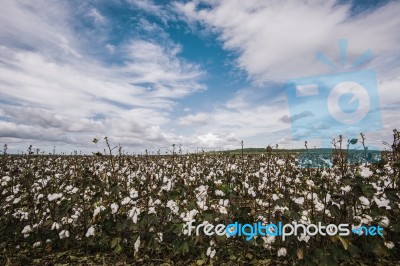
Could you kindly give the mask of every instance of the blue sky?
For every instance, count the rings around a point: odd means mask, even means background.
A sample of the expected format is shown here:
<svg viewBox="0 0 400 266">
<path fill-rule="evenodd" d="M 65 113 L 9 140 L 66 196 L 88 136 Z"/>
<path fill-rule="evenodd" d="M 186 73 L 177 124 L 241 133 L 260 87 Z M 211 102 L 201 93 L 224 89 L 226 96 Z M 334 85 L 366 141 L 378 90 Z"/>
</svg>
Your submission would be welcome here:
<svg viewBox="0 0 400 266">
<path fill-rule="evenodd" d="M 55 144 L 58 151 L 80 150 L 90 152 L 100 149 L 90 140 L 108 136 L 112 143 L 121 144 L 127 151 L 164 150 L 175 144 L 192 151 L 197 148 L 212 150 L 239 148 L 241 139 L 249 147 L 263 147 L 270 144 L 288 148 L 304 146 L 302 141 L 292 139 L 288 101 L 285 91 L 286 81 L 294 78 L 333 74 L 335 72 L 314 58 L 319 50 L 334 62 L 340 62 L 339 38 L 348 41 L 346 71 L 353 71 L 348 66 L 367 49 L 373 50 L 373 58 L 364 67 L 376 71 L 382 128 L 368 133 L 367 138 L 373 146 L 382 147 L 382 141 L 390 141 L 391 130 L 400 126 L 397 118 L 400 114 L 399 71 L 400 18 L 397 13 L 400 8 L 399 1 L 238 1 L 161 1 L 139 0 L 87 1 L 34 1 L 30 2 L 6 0 L 1 3 L 3 12 L 0 16 L 0 143 L 7 143 L 13 152 L 25 150 L 29 144 L 50 152 Z M 309 139 L 310 145 L 319 145 L 320 139 Z"/>
</svg>

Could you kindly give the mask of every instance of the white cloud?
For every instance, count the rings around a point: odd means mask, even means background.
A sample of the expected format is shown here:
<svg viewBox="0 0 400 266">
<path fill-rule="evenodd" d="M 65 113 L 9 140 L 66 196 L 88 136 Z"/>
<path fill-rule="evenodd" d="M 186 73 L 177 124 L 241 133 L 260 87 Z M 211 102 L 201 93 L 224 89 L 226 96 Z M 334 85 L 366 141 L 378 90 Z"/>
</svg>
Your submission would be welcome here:
<svg viewBox="0 0 400 266">
<path fill-rule="evenodd" d="M 37 2 L 35 6 L 28 6 L 17 1 L 6 1 L 4 14 L 0 19 L 0 40 L 6 40 L 0 47 L 0 96 L 3 101 L 0 105 L 0 112 L 5 119 L 0 120 L 0 140 L 21 144 L 21 140 L 37 141 L 42 144 L 59 143 L 70 143 L 76 145 L 87 145 L 95 135 L 109 135 L 112 140 L 118 143 L 142 147 L 160 145 L 169 145 L 170 141 L 180 137 L 170 133 L 166 124 L 171 122 L 171 113 L 175 107 L 177 100 L 206 88 L 200 82 L 203 73 L 197 66 L 179 58 L 180 47 L 169 40 L 158 42 L 150 40 L 134 39 L 117 46 L 108 45 L 110 51 L 124 59 L 121 63 L 110 66 L 91 56 L 80 40 L 81 35 L 66 26 L 72 17 L 71 11 L 65 5 Z M 99 15 L 91 9 L 90 13 L 100 19 Z"/>
<path fill-rule="evenodd" d="M 112 55 L 115 51 L 115 46 L 111 44 L 106 44 L 105 47 Z"/>
<path fill-rule="evenodd" d="M 204 113 L 196 113 L 198 114 L 193 114 L 184 116 L 179 118 L 178 123 L 178 124 L 183 125 L 193 125 L 191 124 L 199 125 L 206 124 L 209 120 L 210 119 L 209 115 L 208 115 Z"/>
<path fill-rule="evenodd" d="M 315 59 L 316 51 L 322 51 L 335 60 L 339 59 L 338 39 L 345 38 L 349 39 L 348 54 L 349 60 L 353 60 L 368 48 L 372 49 L 378 58 L 388 52 L 398 53 L 400 18 L 396 12 L 400 7 L 400 2 L 391 2 L 377 10 L 351 17 L 349 4 L 338 4 L 334 0 L 326 1 L 258 1 L 254 0 L 246 1 L 235 0 L 231 1 L 208 1 L 212 8 L 197 10 L 197 1 L 185 3 L 178 3 L 174 5 L 180 13 L 185 15 L 189 22 L 198 21 L 210 29 L 218 33 L 224 48 L 238 53 L 237 63 L 239 67 L 245 70 L 254 82 L 261 83 L 271 80 L 277 81 L 307 75 L 317 75 L 331 70 Z"/>
<path fill-rule="evenodd" d="M 366 48 L 371 48 L 375 56 L 369 66 L 377 70 L 382 116 L 384 127 L 382 131 L 366 136 L 378 143 L 382 140 L 389 141 L 392 128 L 400 128 L 398 114 L 400 99 L 397 89 L 400 85 L 398 60 L 400 56 L 398 51 L 400 19 L 396 12 L 400 3 L 390 3 L 379 9 L 354 17 L 349 16 L 350 5 L 338 5 L 333 1 L 234 1 L 210 1 L 211 8 L 197 10 L 197 2 L 177 3 L 174 7 L 192 23 L 200 22 L 210 31 L 217 33 L 224 49 L 235 52 L 237 66 L 245 71 L 255 86 L 239 90 L 226 102 L 217 104 L 212 102 L 208 111 L 185 107 L 183 117 L 174 118 L 173 111 L 183 107 L 177 102 L 191 94 L 207 89 L 201 81 L 204 73 L 199 66 L 181 58 L 180 53 L 184 48 L 170 40 L 161 27 L 142 18 L 138 21 L 146 33 L 147 39 L 135 36 L 119 45 L 106 39 L 104 30 L 89 32 L 89 39 L 96 35 L 96 45 L 88 46 L 85 34 L 74 30 L 74 9 L 70 9 L 67 3 L 38 1 L 34 4 L 20 1 L 3 1 L 0 23 L 0 141 L 13 144 L 19 148 L 27 146 L 27 141 L 33 144 L 49 146 L 87 147 L 93 146 L 92 138 L 108 135 L 112 143 L 156 150 L 168 147 L 173 143 L 191 148 L 202 147 L 209 149 L 239 147 L 239 141 L 244 139 L 246 144 L 254 140 L 254 146 L 263 146 L 270 141 L 291 145 L 295 143 L 290 138 L 289 112 L 284 94 L 269 93 L 270 88 L 263 89 L 259 84 L 278 84 L 287 78 L 325 73 L 332 70 L 315 60 L 315 52 L 322 51 L 337 62 L 339 55 L 337 38 L 349 38 L 348 59 L 353 62 Z M 130 2 L 137 7 L 166 21 L 173 18 L 169 12 L 170 5 L 160 6 L 151 1 L 139 0 Z M 84 12 L 99 25 L 110 22 L 97 10 L 83 5 Z M 108 64 L 93 56 L 97 43 L 110 56 L 117 58 L 116 63 Z"/>
<path fill-rule="evenodd" d="M 150 0 L 129 0 L 130 3 L 134 6 L 150 14 L 154 15 L 158 17 L 165 23 L 169 20 L 173 19 L 173 18 L 170 13 L 166 10 L 166 6 L 157 5 L 154 1 Z"/>
<path fill-rule="evenodd" d="M 306 76 L 315 76 L 336 72 L 314 58 L 317 52 L 322 52 L 340 67 L 340 53 L 338 39 L 348 39 L 346 71 L 352 71 L 350 65 L 365 51 L 370 48 L 373 52 L 372 62 L 360 68 L 371 68 L 376 70 L 378 78 L 383 130 L 379 132 L 369 133 L 373 138 L 374 145 L 381 146 L 380 141 L 391 136 L 391 129 L 400 127 L 398 119 L 393 118 L 399 114 L 400 96 L 395 90 L 400 84 L 399 76 L 400 38 L 398 31 L 400 27 L 400 18 L 397 11 L 400 7 L 400 2 L 390 2 L 376 9 L 352 15 L 350 4 L 338 4 L 335 0 L 323 1 L 260 1 L 254 0 L 246 1 L 235 0 L 231 1 L 191 1 L 183 3 L 175 3 L 175 9 L 191 25 L 199 23 L 207 30 L 217 35 L 224 49 L 237 55 L 235 62 L 237 67 L 244 70 L 253 84 L 259 86 L 280 83 L 288 79 Z M 215 132 L 231 128 L 238 136 L 250 138 L 261 134 L 274 139 L 278 134 L 287 144 L 290 131 L 288 122 L 289 114 L 286 101 L 273 97 L 263 103 L 256 99 L 261 95 L 253 89 L 243 89 L 238 95 L 227 101 L 224 108 L 218 108 L 209 114 L 213 119 Z M 208 8 L 200 8 L 198 3 L 207 3 Z M 283 91 L 281 96 L 286 97 Z"/>
<path fill-rule="evenodd" d="M 96 24 L 101 25 L 105 23 L 106 22 L 106 18 L 102 15 L 101 14 L 96 8 L 91 8 L 88 13 L 88 16 L 90 16 Z"/>
<path fill-rule="evenodd" d="M 278 121 L 281 117 L 288 114 L 286 99 L 282 96 L 275 97 L 275 99 L 268 99 L 268 95 L 267 91 L 256 88 L 248 88 L 239 91 L 230 99 L 224 104 L 216 106 L 208 111 L 184 116 L 179 119 L 178 123 L 184 127 L 189 125 L 196 132 L 195 135 L 207 136 L 208 134 L 212 134 L 224 136 L 232 136 L 232 138 L 225 138 L 225 144 L 220 144 L 219 148 L 226 148 L 233 144 L 237 147 L 240 139 L 248 139 L 258 135 L 270 136 L 278 132 L 282 133 L 283 130 L 286 130 L 286 134 L 290 134 L 288 124 Z M 258 145 L 265 145 L 265 143 L 258 143 Z"/>
</svg>

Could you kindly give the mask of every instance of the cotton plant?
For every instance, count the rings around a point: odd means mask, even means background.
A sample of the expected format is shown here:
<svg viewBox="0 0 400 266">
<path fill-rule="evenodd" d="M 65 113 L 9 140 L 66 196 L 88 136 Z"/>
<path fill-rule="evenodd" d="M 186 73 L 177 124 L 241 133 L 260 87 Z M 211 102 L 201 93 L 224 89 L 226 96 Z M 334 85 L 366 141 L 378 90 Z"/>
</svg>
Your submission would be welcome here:
<svg viewBox="0 0 400 266">
<path fill-rule="evenodd" d="M 393 182 L 394 166 L 390 163 L 380 167 L 368 164 L 349 166 L 343 177 L 340 167 L 334 166 L 320 170 L 320 176 L 315 176 L 316 170 L 305 170 L 298 167 L 294 157 L 273 156 L 268 165 L 268 156 L 245 157 L 249 170 L 243 171 L 241 158 L 227 157 L 198 156 L 196 162 L 191 155 L 183 157 L 176 156 L 174 162 L 167 157 L 148 156 L 146 160 L 139 156 L 115 159 L 114 172 L 109 159 L 97 157 L 84 160 L 76 156 L 76 167 L 71 167 L 71 160 L 65 157 L 53 158 L 50 164 L 44 160 L 41 171 L 34 172 L 28 187 L 22 174 L 0 173 L 0 183 L 1 210 L 5 218 L 16 225 L 15 238 L 22 243 L 19 247 L 27 247 L 37 250 L 45 249 L 46 245 L 62 247 L 66 243 L 81 245 L 83 240 L 95 247 L 103 237 L 117 238 L 116 225 L 125 226 L 119 243 L 125 252 L 131 252 L 143 259 L 151 247 L 148 241 L 149 234 L 160 250 L 165 250 L 176 241 L 193 245 L 195 237 L 184 233 L 189 222 L 196 219 L 196 224 L 200 223 L 204 213 L 211 214 L 222 220 L 239 218 L 234 213 L 235 208 L 246 206 L 246 217 L 249 221 L 276 222 L 283 218 L 307 225 L 323 219 L 327 222 L 342 219 L 357 226 L 378 224 L 384 228 L 385 238 L 380 240 L 384 249 L 392 254 L 397 248 L 397 241 L 394 237 L 395 218 L 400 208 L 397 183 Z M 293 259 L 296 252 L 290 242 L 281 243 L 279 237 L 263 236 L 249 246 L 249 251 L 254 251 L 255 247 L 268 249 L 273 258 L 283 261 Z M 229 237 L 222 245 L 209 242 L 209 237 L 201 236 L 198 245 L 206 259 L 214 260 L 219 263 L 233 243 L 241 248 L 241 237 Z M 299 235 L 292 239 L 307 250 L 315 249 L 317 243 L 314 237 Z M 84 179 L 82 166 L 86 160 L 91 161 L 88 171 L 96 181 L 91 184 L 91 178 Z M 118 178 L 118 191 L 113 193 L 109 181 L 116 174 Z M 341 243 L 324 238 L 324 245 L 341 247 Z M 141 217 L 147 217 L 159 219 L 147 226 Z M 107 231 L 103 227 L 106 222 L 114 225 Z M 35 160 L 25 158 L 25 164 L 19 162 L 23 166 Z M 177 223 L 177 229 L 186 228 L 179 232 L 170 226 Z M 354 236 L 347 239 L 355 247 Z M 343 219 L 341 213 L 348 213 Z M 63 208 L 68 210 L 60 215 Z M 363 186 L 368 185 L 368 192 Z"/>
</svg>

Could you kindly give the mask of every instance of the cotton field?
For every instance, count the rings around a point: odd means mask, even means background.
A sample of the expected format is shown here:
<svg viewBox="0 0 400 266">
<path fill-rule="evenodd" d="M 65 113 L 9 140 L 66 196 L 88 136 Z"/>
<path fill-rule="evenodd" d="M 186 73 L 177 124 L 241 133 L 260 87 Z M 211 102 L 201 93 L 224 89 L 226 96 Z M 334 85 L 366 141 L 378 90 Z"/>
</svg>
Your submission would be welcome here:
<svg viewBox="0 0 400 266">
<path fill-rule="evenodd" d="M 399 179 L 400 163 L 391 152 L 383 153 L 380 161 L 375 164 L 366 163 L 348 164 L 344 155 L 339 153 L 333 167 L 315 168 L 301 168 L 298 163 L 298 155 L 294 153 L 267 151 L 260 155 L 190 154 L 128 156 L 122 155 L 110 156 L 4 155 L 0 157 L 0 203 L 0 247 L 2 251 L 1 259 L 5 262 L 14 260 L 23 254 L 30 264 L 40 263 L 40 257 L 67 252 L 92 255 L 107 254 L 117 261 L 122 258 L 127 264 L 168 265 L 232 265 L 236 264 L 279 265 L 291 264 L 306 265 L 352 265 L 365 261 L 384 264 L 394 263 L 400 259 L 400 206 Z M 244 237 L 193 235 L 188 234 L 188 224 L 193 220 L 197 223 L 227 224 L 237 221 L 245 223 L 270 223 L 285 222 L 334 224 L 349 223 L 355 228 L 364 225 L 380 225 L 384 230 L 383 236 L 352 235 L 348 236 L 291 236 L 284 241 L 279 237 L 259 236 L 247 242 Z"/>
</svg>

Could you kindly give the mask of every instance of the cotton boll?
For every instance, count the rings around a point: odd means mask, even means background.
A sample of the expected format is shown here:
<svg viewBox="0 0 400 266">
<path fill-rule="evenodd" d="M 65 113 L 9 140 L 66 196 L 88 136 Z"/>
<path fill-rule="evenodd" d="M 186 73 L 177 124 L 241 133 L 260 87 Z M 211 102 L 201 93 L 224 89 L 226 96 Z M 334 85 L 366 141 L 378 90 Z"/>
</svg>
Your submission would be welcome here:
<svg viewBox="0 0 400 266">
<path fill-rule="evenodd" d="M 218 196 L 225 196 L 225 193 L 223 191 L 219 190 L 215 190 L 215 195 Z"/>
<path fill-rule="evenodd" d="M 227 209 L 223 206 L 219 206 L 218 209 L 219 213 L 222 214 L 228 214 L 228 213 Z"/>
<path fill-rule="evenodd" d="M 134 254 L 137 254 L 139 250 L 140 246 L 140 235 L 135 242 L 134 245 Z"/>
<path fill-rule="evenodd" d="M 316 211 L 320 211 L 319 212 L 323 211 L 323 210 L 325 206 L 324 204 L 318 201 L 315 202 L 315 207 Z"/>
<path fill-rule="evenodd" d="M 87 231 L 85 235 L 87 237 L 94 236 L 95 234 L 95 229 L 92 225 Z"/>
<path fill-rule="evenodd" d="M 117 213 L 118 209 L 119 209 L 119 205 L 115 203 L 112 203 L 110 206 L 111 210 L 112 215 L 113 214 Z"/>
<path fill-rule="evenodd" d="M 20 202 L 21 198 L 15 198 L 13 202 L 13 204 L 16 204 Z"/>
<path fill-rule="evenodd" d="M 133 199 L 138 197 L 138 191 L 134 190 L 136 189 L 131 189 L 129 193 L 130 194 L 130 198 L 134 198 Z"/>
<path fill-rule="evenodd" d="M 94 218 L 103 210 L 105 210 L 105 207 L 103 206 L 99 206 L 97 207 L 96 207 L 93 213 L 93 218 Z"/>
<path fill-rule="evenodd" d="M 179 208 L 176 202 L 172 200 L 169 200 L 166 205 L 166 207 L 170 208 L 171 212 L 175 214 L 178 214 Z"/>
<path fill-rule="evenodd" d="M 59 224 L 55 222 L 52 224 L 51 230 L 57 230 L 61 227 L 60 224 Z"/>
<path fill-rule="evenodd" d="M 390 201 L 387 199 L 383 197 L 380 198 L 374 197 L 374 200 L 378 206 L 379 207 L 384 207 L 388 210 L 392 209 L 391 208 L 389 205 Z"/>
<path fill-rule="evenodd" d="M 300 241 L 304 241 L 304 242 L 308 243 L 308 242 L 310 238 L 310 236 L 305 234 L 300 234 L 302 235 L 298 237 L 299 242 Z"/>
<path fill-rule="evenodd" d="M 294 201 L 296 204 L 303 205 L 304 203 L 304 197 L 299 197 L 301 198 L 295 198 Z"/>
<path fill-rule="evenodd" d="M 126 197 L 121 201 L 121 205 L 126 205 L 130 203 L 131 201 L 130 197 Z"/>
<path fill-rule="evenodd" d="M 11 195 L 7 197 L 6 200 L 8 202 L 14 199 L 14 195 Z"/>
<path fill-rule="evenodd" d="M 214 182 L 215 186 L 216 184 L 217 186 L 222 184 L 222 180 L 215 180 Z"/>
<path fill-rule="evenodd" d="M 253 198 L 256 197 L 256 194 L 254 190 L 254 187 L 250 187 L 248 190 L 248 194 L 252 196 Z"/>
<path fill-rule="evenodd" d="M 393 249 L 395 245 L 394 243 L 390 241 L 386 241 L 385 244 L 385 246 L 389 249 Z"/>
<path fill-rule="evenodd" d="M 215 255 L 216 254 L 216 250 L 214 249 L 213 249 L 210 254 L 210 258 L 212 259 Z"/>
<path fill-rule="evenodd" d="M 209 247 L 206 252 L 206 255 L 211 258 L 213 258 L 215 256 L 216 252 L 216 250 L 215 249 L 211 249 L 211 247 Z"/>
<path fill-rule="evenodd" d="M 362 165 L 360 175 L 365 178 L 367 178 L 371 176 L 372 176 L 373 172 L 368 168 L 363 166 Z"/>
<path fill-rule="evenodd" d="M 370 201 L 364 196 L 360 196 L 359 199 L 362 205 L 364 206 L 368 206 L 370 205 Z"/>
<path fill-rule="evenodd" d="M 331 199 L 331 195 L 328 193 L 327 192 L 325 199 L 326 202 L 329 202 Z"/>
<path fill-rule="evenodd" d="M 48 201 L 52 202 L 50 201 L 54 201 L 63 197 L 63 194 L 61 193 L 53 193 L 55 194 L 50 194 L 47 196 L 48 200 Z"/>
<path fill-rule="evenodd" d="M 4 176 L 3 178 L 2 176 L 2 181 L 5 182 L 9 182 L 11 179 L 12 178 L 8 176 Z"/>
<path fill-rule="evenodd" d="M 279 197 L 275 194 L 273 194 L 272 197 L 273 200 L 275 201 L 279 199 Z"/>
<path fill-rule="evenodd" d="M 229 205 L 229 199 L 225 199 L 223 202 L 223 206 L 225 206 L 225 207 Z"/>
<path fill-rule="evenodd" d="M 261 237 L 264 242 L 264 243 L 269 245 L 275 242 L 276 239 L 275 236 L 271 236 L 267 234 L 267 236 L 265 236 Z"/>
<path fill-rule="evenodd" d="M 21 233 L 24 234 L 28 234 L 32 232 L 32 229 L 30 225 L 26 225 L 23 229 Z"/>
<path fill-rule="evenodd" d="M 278 159 L 276 162 L 276 164 L 281 166 L 285 164 L 285 161 L 281 159 Z"/>
<path fill-rule="evenodd" d="M 370 224 L 373 220 L 371 216 L 367 215 L 364 214 L 362 220 L 361 218 L 362 223 L 366 224 Z"/>
<path fill-rule="evenodd" d="M 128 217 L 132 218 L 133 223 L 135 223 L 136 224 L 138 220 L 138 216 L 140 213 L 140 208 L 134 207 L 129 211 L 128 212 Z"/>
<path fill-rule="evenodd" d="M 287 251 L 286 248 L 283 247 L 279 249 L 278 252 L 278 257 L 284 256 L 283 257 L 287 255 Z"/>
<path fill-rule="evenodd" d="M 389 225 L 389 219 L 385 216 L 381 217 L 381 221 L 380 219 L 379 225 L 383 227 L 383 228 L 387 228 Z"/>
<path fill-rule="evenodd" d="M 60 239 L 68 238 L 70 235 L 69 231 L 67 230 L 62 230 L 59 234 Z"/>
<path fill-rule="evenodd" d="M 343 187 L 341 187 L 341 189 L 342 191 L 347 193 L 350 192 L 351 188 L 348 184 L 347 186 Z"/>
<path fill-rule="evenodd" d="M 156 214 L 156 212 L 155 207 L 150 207 L 148 211 L 148 214 L 153 214 L 151 213 Z"/>
<path fill-rule="evenodd" d="M 163 233 L 159 232 L 161 233 L 157 233 L 157 238 L 158 242 L 162 242 L 163 240 Z"/>
</svg>

